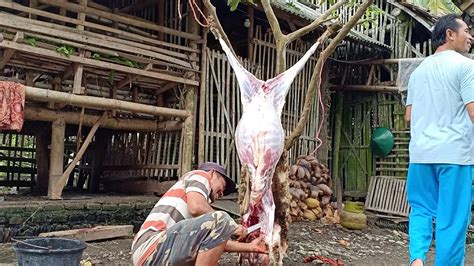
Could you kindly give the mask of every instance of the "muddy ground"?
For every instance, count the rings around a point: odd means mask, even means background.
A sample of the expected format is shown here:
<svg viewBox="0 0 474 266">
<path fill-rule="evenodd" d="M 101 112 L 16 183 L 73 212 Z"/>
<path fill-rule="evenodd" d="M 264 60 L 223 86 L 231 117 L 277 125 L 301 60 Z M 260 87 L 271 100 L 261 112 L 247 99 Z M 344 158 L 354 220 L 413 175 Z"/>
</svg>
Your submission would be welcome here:
<svg viewBox="0 0 474 266">
<path fill-rule="evenodd" d="M 284 261 L 284 265 L 294 265 L 303 264 L 303 258 L 314 254 L 328 257 L 341 259 L 345 265 L 407 265 L 408 261 L 407 242 L 407 235 L 398 231 L 383 229 L 373 226 L 361 231 L 349 231 L 338 225 L 326 225 L 316 222 L 300 222 L 291 225 L 288 256 Z M 88 248 L 84 251 L 83 259 L 91 261 L 95 265 L 130 265 L 130 251 L 131 239 L 117 239 L 108 241 L 88 243 Z M 16 258 L 12 248 L 12 244 L 1 244 L 0 249 L 0 265 L 10 265 L 16 263 Z M 234 254 L 226 254 L 221 260 L 221 265 L 235 265 L 238 257 Z M 466 265 L 474 265 L 474 246 L 470 245 L 467 249 Z M 433 250 L 429 256 L 429 266 L 433 261 Z"/>
</svg>

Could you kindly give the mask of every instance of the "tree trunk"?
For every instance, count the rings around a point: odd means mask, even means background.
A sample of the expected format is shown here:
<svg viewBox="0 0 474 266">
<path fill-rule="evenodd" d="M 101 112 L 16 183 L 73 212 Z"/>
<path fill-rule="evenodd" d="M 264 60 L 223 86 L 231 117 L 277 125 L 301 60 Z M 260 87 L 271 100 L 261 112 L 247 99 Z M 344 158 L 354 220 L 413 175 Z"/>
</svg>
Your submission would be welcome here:
<svg viewBox="0 0 474 266">
<path fill-rule="evenodd" d="M 288 152 L 285 150 L 282 154 L 277 164 L 274 174 L 272 182 L 272 189 L 275 206 L 275 221 L 281 228 L 280 238 L 280 242 L 282 246 L 277 249 L 273 249 L 273 254 L 270 254 L 270 258 L 274 260 L 270 264 L 276 264 L 282 257 L 286 252 L 288 245 L 288 230 L 290 215 L 289 211 L 290 209 L 290 204 L 291 196 L 289 192 L 289 169 Z M 282 253 L 278 253 L 279 250 Z"/>
</svg>

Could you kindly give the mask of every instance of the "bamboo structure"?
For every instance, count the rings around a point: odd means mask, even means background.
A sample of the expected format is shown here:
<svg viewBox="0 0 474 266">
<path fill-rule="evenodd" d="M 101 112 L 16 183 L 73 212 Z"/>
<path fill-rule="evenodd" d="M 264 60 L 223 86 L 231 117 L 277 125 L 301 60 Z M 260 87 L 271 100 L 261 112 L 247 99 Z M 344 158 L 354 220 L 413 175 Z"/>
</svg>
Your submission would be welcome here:
<svg viewBox="0 0 474 266">
<path fill-rule="evenodd" d="M 137 5 L 134 0 L 114 1 L 98 3 L 91 0 L 69 1 L 26 1 L 1 1 L 0 6 L 5 12 L 0 13 L 0 29 L 2 36 L 0 43 L 2 80 L 18 82 L 26 85 L 25 130 L 53 122 L 54 139 L 51 143 L 54 148 L 51 154 L 44 149 L 47 137 L 33 134 L 32 137 L 40 139 L 38 146 L 33 146 L 39 157 L 35 161 L 41 165 L 38 169 L 37 178 L 25 183 L 44 191 L 46 181 L 49 188 L 48 195 L 57 197 L 63 183 L 80 189 L 85 188 L 97 193 L 102 177 L 115 176 L 125 169 L 119 160 L 123 153 L 112 154 L 110 162 L 100 156 L 120 144 L 141 146 L 127 161 L 127 172 L 138 177 L 145 173 L 151 178 L 172 180 L 177 178 L 181 167 L 185 170 L 191 169 L 194 157 L 192 148 L 195 128 L 197 92 L 200 80 L 201 53 L 205 44 L 197 26 L 192 27 L 193 18 L 178 19 L 176 1 L 164 0 Z M 104 110 L 112 115 L 102 118 L 97 136 L 90 140 L 89 150 L 83 142 L 83 149 L 75 150 L 81 145 L 82 131 L 92 129 Z M 11 180 L 13 168 L 0 169 L 0 182 L 3 182 L 1 173 L 4 169 L 7 174 L 5 185 L 23 184 L 24 173 L 18 173 L 18 180 Z M 59 160 L 60 149 L 65 156 L 78 158 L 72 164 L 70 160 Z M 66 163 L 70 165 L 60 183 L 58 178 Z M 185 99 L 180 95 L 183 90 L 187 91 Z M 44 172 L 49 170 L 49 181 Z M 52 159 L 45 160 L 44 155 Z"/>
<path fill-rule="evenodd" d="M 57 190 L 56 186 L 60 180 L 63 173 L 64 145 L 64 140 L 66 124 L 63 119 L 58 119 L 52 123 L 51 153 L 50 160 L 49 177 L 48 194 L 48 198 L 51 199 L 56 198 L 55 194 Z"/>
</svg>

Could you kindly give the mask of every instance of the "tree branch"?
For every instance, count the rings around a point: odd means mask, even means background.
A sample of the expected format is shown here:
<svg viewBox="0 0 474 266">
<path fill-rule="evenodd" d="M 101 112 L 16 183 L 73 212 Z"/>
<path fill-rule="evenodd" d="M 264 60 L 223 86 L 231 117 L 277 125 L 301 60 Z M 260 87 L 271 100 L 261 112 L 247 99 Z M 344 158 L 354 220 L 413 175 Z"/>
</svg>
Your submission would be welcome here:
<svg viewBox="0 0 474 266">
<path fill-rule="evenodd" d="M 311 78 L 308 91 L 300 118 L 295 128 L 290 135 L 285 141 L 285 150 L 289 150 L 302 133 L 307 122 L 312 104 L 313 104 L 316 92 L 321 82 L 320 75 L 323 66 L 327 58 L 333 53 L 337 46 L 347 35 L 354 26 L 365 13 L 368 7 L 373 4 L 373 0 L 366 0 L 359 7 L 353 17 L 344 25 L 336 36 L 324 50 L 320 54 Z M 322 41 L 328 38 L 334 30 L 333 25 L 319 38 Z"/>
<path fill-rule="evenodd" d="M 230 49 L 236 58 L 238 58 L 227 36 L 220 23 L 219 19 L 217 15 L 215 6 L 211 4 L 210 0 L 204 0 L 203 2 L 209 16 L 209 22 L 211 25 L 210 30 L 216 38 L 222 38 Z"/>
<path fill-rule="evenodd" d="M 261 3 L 263 7 L 266 16 L 271 28 L 277 42 L 282 41 L 287 38 L 286 37 L 282 32 L 278 22 L 278 20 L 271 6 L 270 1 L 271 0 L 261 0 Z"/>
<path fill-rule="evenodd" d="M 327 21 L 325 20 L 331 15 L 332 15 L 333 11 L 337 10 L 348 2 L 348 0 L 340 0 L 335 4 L 330 7 L 322 16 L 315 20 L 311 23 L 304 27 L 287 35 L 289 43 L 297 39 L 298 38 L 303 36 L 311 31 L 315 30 L 315 29 L 323 23 Z"/>
</svg>

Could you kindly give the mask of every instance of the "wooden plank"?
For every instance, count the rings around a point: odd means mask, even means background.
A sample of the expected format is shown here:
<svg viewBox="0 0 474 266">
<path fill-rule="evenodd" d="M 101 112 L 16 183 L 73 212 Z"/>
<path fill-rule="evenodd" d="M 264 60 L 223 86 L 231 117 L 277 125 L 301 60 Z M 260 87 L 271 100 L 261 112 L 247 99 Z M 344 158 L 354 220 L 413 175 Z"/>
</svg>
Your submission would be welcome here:
<svg viewBox="0 0 474 266">
<path fill-rule="evenodd" d="M 194 49 L 184 46 L 161 41 L 154 39 L 157 36 L 151 35 L 147 37 L 106 26 L 85 21 L 81 21 L 76 19 L 63 16 L 48 12 L 43 11 L 38 9 L 29 8 L 22 5 L 11 2 L 0 2 L 0 6 L 15 10 L 22 11 L 29 13 L 56 20 L 75 24 L 98 30 L 114 33 L 120 36 L 124 36 L 130 39 L 137 41 L 136 46 L 141 47 L 145 46 L 138 42 L 150 43 L 156 45 L 172 48 L 185 51 L 194 52 L 199 52 L 199 50 Z M 158 52 L 164 52 L 168 51 L 170 55 L 177 56 L 181 55 L 181 57 L 186 58 L 186 55 L 156 47 L 152 49 Z M 45 25 L 44 22 L 32 20 L 33 24 L 41 25 Z M 84 32 L 84 34 L 94 36 L 100 35 L 90 32 Z M 48 7 L 48 5 L 44 5 L 40 7 Z M 51 24 L 52 28 L 57 25 Z"/>
<path fill-rule="evenodd" d="M 93 228 L 87 228 L 68 230 L 58 231 L 43 233 L 39 234 L 40 237 L 56 237 L 71 238 L 80 240 L 88 242 L 91 241 L 103 240 L 108 239 L 122 237 L 128 237 L 132 236 L 133 232 L 133 225 L 115 225 L 113 226 L 97 226 Z"/>
<path fill-rule="evenodd" d="M 147 77 L 181 83 L 193 86 L 198 86 L 200 82 L 184 78 L 161 73 L 153 72 L 129 67 L 116 64 L 104 62 L 92 59 L 79 57 L 80 56 L 71 55 L 68 57 L 64 57 L 58 54 L 57 52 L 48 50 L 42 48 L 34 47 L 22 44 L 18 44 L 8 41 L 4 41 L 0 43 L 0 47 L 13 49 L 19 51 L 36 55 L 49 57 L 63 61 L 68 61 L 86 65 L 94 67 L 102 68 L 124 72 Z"/>
<path fill-rule="evenodd" d="M 2 57 L 0 61 L 0 69 L 3 69 L 7 63 L 13 56 L 15 52 L 15 50 L 13 49 L 6 49 L 4 52 Z M 17 32 L 15 35 L 14 39 L 13 37 L 12 43 L 21 43 L 24 38 L 24 36 L 23 32 Z"/>
<path fill-rule="evenodd" d="M 156 24 L 148 21 L 142 20 L 139 18 L 132 18 L 128 16 L 123 16 L 119 14 L 115 14 L 96 9 L 89 7 L 84 7 L 80 5 L 68 2 L 62 2 L 58 0 L 39 0 L 39 2 L 65 8 L 68 10 L 76 12 L 83 12 L 91 15 L 95 15 L 101 17 L 115 21 L 124 23 L 138 27 L 157 31 L 177 36 L 191 40 L 200 40 L 201 36 L 198 35 L 180 31 L 162 26 Z"/>
<path fill-rule="evenodd" d="M 147 45 L 104 35 L 96 34 L 89 32 L 65 27 L 34 20 L 22 18 L 13 15 L 2 13 L 0 16 L 0 25 L 30 32 L 30 31 L 49 35 L 55 37 L 60 36 L 63 38 L 86 44 L 101 46 L 110 49 L 117 50 L 133 54 L 140 54 L 190 68 L 191 66 L 189 61 L 183 60 L 185 58 L 189 60 L 191 59 L 186 55 L 163 49 L 157 49 L 154 47 Z M 172 55 L 182 57 L 182 60 L 168 55 Z M 1 1 L 0 6 L 2 6 Z"/>
</svg>

